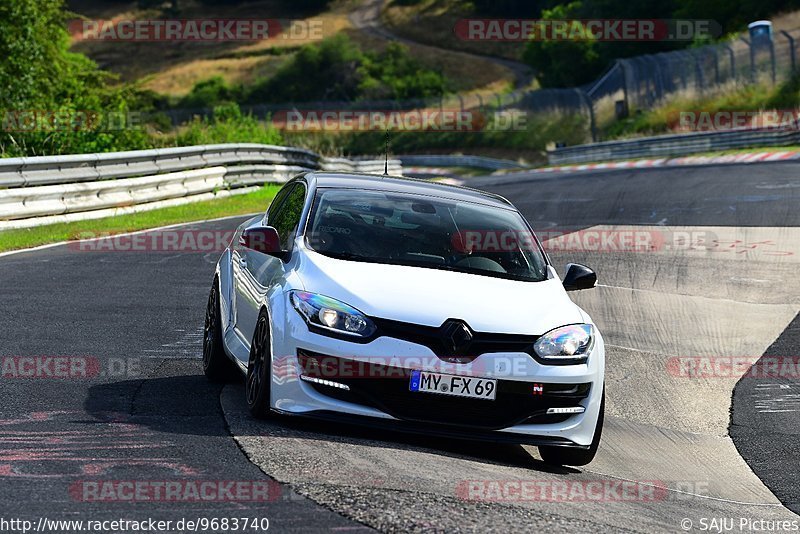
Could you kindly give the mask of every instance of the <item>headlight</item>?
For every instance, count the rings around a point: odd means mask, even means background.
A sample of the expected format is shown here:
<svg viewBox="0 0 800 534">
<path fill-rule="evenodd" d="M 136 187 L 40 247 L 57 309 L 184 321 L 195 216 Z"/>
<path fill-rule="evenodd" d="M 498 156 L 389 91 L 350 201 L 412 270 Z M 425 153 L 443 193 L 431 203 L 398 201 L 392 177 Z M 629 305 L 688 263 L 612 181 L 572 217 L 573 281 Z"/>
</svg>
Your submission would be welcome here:
<svg viewBox="0 0 800 534">
<path fill-rule="evenodd" d="M 586 360 L 594 344 L 594 334 L 592 325 L 586 324 L 576 324 L 560 327 L 552 330 L 540 337 L 534 344 L 534 349 L 537 355 L 546 360 L 559 361 L 573 361 L 582 362 Z"/>
<path fill-rule="evenodd" d="M 334 332 L 357 337 L 369 337 L 375 332 L 376 328 L 373 322 L 361 312 L 346 304 L 330 297 L 302 291 L 295 290 L 290 292 L 290 299 L 292 304 L 312 329 L 315 327 Z"/>
</svg>

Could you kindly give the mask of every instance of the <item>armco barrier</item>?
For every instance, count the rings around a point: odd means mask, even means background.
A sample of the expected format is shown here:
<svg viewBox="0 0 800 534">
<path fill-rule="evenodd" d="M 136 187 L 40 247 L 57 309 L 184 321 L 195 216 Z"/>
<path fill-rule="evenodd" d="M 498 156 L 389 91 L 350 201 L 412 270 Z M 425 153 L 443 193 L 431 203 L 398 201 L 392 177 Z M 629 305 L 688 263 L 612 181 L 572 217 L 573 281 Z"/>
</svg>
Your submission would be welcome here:
<svg viewBox="0 0 800 534">
<path fill-rule="evenodd" d="M 795 124 L 783 129 L 738 129 L 657 136 L 617 141 L 612 141 L 558 148 L 548 153 L 548 160 L 551 165 L 557 165 L 653 157 L 683 156 L 703 152 L 769 146 L 780 146 L 797 145 L 800 139 L 799 125 Z"/>
<path fill-rule="evenodd" d="M 308 169 L 320 169 L 320 156 L 307 150 L 276 146 L 252 144 L 225 144 L 109 153 L 0 159 L 0 187 L 14 187 L 69 183 L 152 175 L 215 166 L 236 166 L 250 163 L 295 165 Z"/>
<path fill-rule="evenodd" d="M 0 229 L 29 227 L 43 224 L 103 217 L 208 199 L 252 190 L 252 186 L 268 183 L 280 183 L 303 171 L 314 170 L 383 173 L 385 161 L 381 160 L 350 160 L 342 158 L 324 158 L 308 150 L 257 144 L 228 144 L 96 154 L 0 159 Z M 402 166 L 398 160 L 389 160 L 389 174 L 402 175 Z"/>
<path fill-rule="evenodd" d="M 224 188 L 225 167 L 211 167 L 209 168 L 136 178 L 72 183 L 0 190 L 0 219 L 20 219 L 50 215 L 56 215 L 140 204 L 173 198 L 187 197 Z"/>
</svg>

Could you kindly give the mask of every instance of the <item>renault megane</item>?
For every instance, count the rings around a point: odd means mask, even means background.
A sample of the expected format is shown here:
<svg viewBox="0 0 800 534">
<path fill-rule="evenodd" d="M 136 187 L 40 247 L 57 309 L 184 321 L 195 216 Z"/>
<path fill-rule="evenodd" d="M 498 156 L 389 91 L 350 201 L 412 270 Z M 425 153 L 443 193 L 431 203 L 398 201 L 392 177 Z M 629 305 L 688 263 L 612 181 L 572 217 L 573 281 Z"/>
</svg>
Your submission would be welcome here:
<svg viewBox="0 0 800 534">
<path fill-rule="evenodd" d="M 219 381 L 238 371 L 246 376 L 246 402 L 256 418 L 273 413 L 359 423 L 424 434 L 537 445 L 545 463 L 583 465 L 594 458 L 602 432 L 604 407 L 604 343 L 590 317 L 569 299 L 567 291 L 594 288 L 597 275 L 585 266 L 569 263 L 562 281 L 526 220 L 508 200 L 494 194 L 438 183 L 387 176 L 311 172 L 295 177 L 280 190 L 267 211 L 241 224 L 218 263 L 206 311 L 203 360 L 205 375 Z"/>
</svg>

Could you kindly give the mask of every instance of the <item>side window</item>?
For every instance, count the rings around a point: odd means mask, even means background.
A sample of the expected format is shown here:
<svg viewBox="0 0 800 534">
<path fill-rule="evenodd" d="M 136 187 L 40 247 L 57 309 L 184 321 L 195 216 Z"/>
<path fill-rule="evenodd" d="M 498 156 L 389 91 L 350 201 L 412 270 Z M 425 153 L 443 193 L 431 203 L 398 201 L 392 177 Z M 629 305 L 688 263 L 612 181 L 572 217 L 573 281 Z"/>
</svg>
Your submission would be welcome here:
<svg viewBox="0 0 800 534">
<path fill-rule="evenodd" d="M 270 224 L 269 222 L 274 216 L 280 207 L 283 201 L 289 192 L 294 188 L 294 184 L 290 184 L 280 189 L 269 206 L 267 213 L 267 223 Z"/>
<path fill-rule="evenodd" d="M 290 247 L 291 241 L 294 236 L 299 225 L 305 201 L 305 188 L 302 184 L 297 184 L 289 191 L 284 200 L 275 213 L 269 215 L 268 224 L 276 229 L 281 239 L 282 248 L 287 251 Z"/>
</svg>

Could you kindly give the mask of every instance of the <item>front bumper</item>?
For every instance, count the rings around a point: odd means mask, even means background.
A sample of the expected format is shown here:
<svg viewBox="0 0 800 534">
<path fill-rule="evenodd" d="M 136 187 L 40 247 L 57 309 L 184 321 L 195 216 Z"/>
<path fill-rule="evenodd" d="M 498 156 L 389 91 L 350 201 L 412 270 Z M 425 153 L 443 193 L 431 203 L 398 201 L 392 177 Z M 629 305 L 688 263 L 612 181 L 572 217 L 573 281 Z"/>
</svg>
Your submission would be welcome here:
<svg viewBox="0 0 800 534">
<path fill-rule="evenodd" d="M 450 438 L 497 443 L 520 444 L 539 446 L 543 445 L 552 446 L 585 449 L 589 449 L 589 445 L 580 445 L 563 437 L 489 431 L 460 427 L 412 422 L 408 421 L 380 419 L 373 417 L 354 415 L 348 413 L 329 411 L 317 411 L 297 413 L 274 410 L 281 415 L 306 418 L 341 424 L 355 425 L 372 429 L 431 437 Z"/>
<path fill-rule="evenodd" d="M 366 344 L 351 343 L 310 332 L 303 321 L 290 312 L 283 328 L 273 326 L 273 356 L 273 361 L 272 408 L 279 413 L 312 417 L 422 434 L 492 441 L 587 448 L 591 443 L 601 404 L 604 372 L 604 344 L 599 334 L 587 363 L 574 365 L 543 365 L 527 354 L 518 352 L 482 354 L 468 364 L 453 364 L 442 361 L 426 346 L 388 337 L 380 337 Z M 416 368 L 447 374 L 498 379 L 498 387 L 496 400 L 480 400 L 409 391 L 409 373 Z M 308 364 L 308 357 L 327 362 L 342 362 L 337 371 L 316 374 L 330 383 L 309 382 L 299 377 L 316 375 Z M 584 413 L 568 415 L 546 413 L 548 408 L 583 406 Z"/>
</svg>

